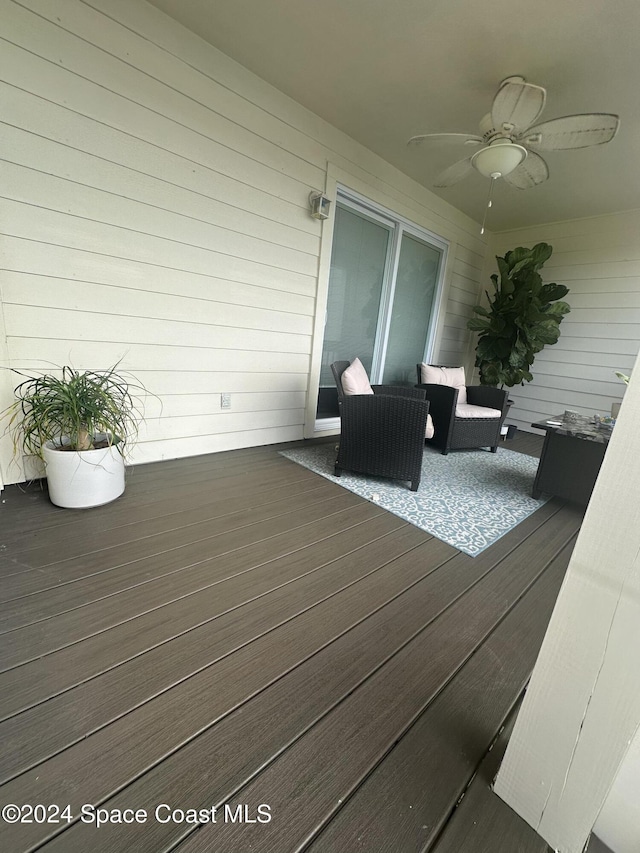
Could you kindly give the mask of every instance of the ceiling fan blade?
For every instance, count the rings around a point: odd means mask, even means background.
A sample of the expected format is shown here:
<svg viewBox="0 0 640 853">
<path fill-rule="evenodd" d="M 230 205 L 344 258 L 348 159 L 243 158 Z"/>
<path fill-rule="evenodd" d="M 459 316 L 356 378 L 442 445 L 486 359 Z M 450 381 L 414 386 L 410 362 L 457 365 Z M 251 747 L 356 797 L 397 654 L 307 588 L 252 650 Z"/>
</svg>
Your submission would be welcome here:
<svg viewBox="0 0 640 853">
<path fill-rule="evenodd" d="M 414 136 L 409 139 L 407 144 L 417 145 L 426 142 L 453 144 L 464 144 L 475 145 L 483 143 L 482 137 L 477 135 L 462 133 L 431 133 L 427 134 Z"/>
<path fill-rule="evenodd" d="M 549 176 L 548 168 L 546 162 L 538 154 L 530 151 L 524 161 L 512 172 L 502 177 L 510 185 L 520 189 L 524 189 L 531 188 L 547 180 Z"/>
<path fill-rule="evenodd" d="M 611 114 L 592 113 L 566 116 L 546 122 L 530 128 L 522 135 L 522 144 L 531 149 L 545 151 L 588 147 L 609 142 L 615 135 L 619 126 L 619 116 Z"/>
<path fill-rule="evenodd" d="M 509 79 L 500 86 L 492 105 L 491 116 L 494 128 L 498 130 L 520 133 L 529 128 L 542 112 L 546 99 L 546 90 L 542 87 L 513 79 Z"/>
<path fill-rule="evenodd" d="M 471 162 L 471 157 L 461 160 L 457 162 L 440 173 L 433 182 L 433 186 L 438 187 L 448 187 L 458 182 L 468 175 L 473 169 Z"/>
</svg>

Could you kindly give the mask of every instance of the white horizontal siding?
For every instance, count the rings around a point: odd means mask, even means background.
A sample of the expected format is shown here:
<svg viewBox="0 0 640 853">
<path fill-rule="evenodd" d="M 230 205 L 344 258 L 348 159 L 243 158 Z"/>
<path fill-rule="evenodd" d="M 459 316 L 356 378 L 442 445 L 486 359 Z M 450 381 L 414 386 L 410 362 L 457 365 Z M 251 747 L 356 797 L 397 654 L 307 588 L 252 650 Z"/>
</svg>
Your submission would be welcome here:
<svg viewBox="0 0 640 853">
<path fill-rule="evenodd" d="M 149 176 L 136 169 L 114 163 L 83 152 L 71 146 L 42 138 L 22 129 L 7 127 L 3 133 L 3 153 L 7 163 L 4 185 L 7 197 L 39 203 L 31 193 L 25 200 L 23 187 L 27 168 L 33 168 L 34 163 L 41 163 L 39 189 L 49 202 L 55 197 L 58 208 L 71 212 L 68 203 L 95 210 L 99 208 L 102 218 L 115 211 L 119 219 L 125 214 L 128 206 L 135 217 L 141 206 L 155 209 L 173 226 L 176 221 L 171 215 L 183 216 L 193 235 L 203 232 L 208 246 L 209 234 L 205 226 L 209 225 L 222 229 L 227 237 L 234 239 L 250 228 L 253 238 L 314 255 L 318 254 L 319 234 L 317 229 L 303 229 L 275 221 L 265 213 L 271 210 L 271 197 L 262 198 L 256 193 L 246 199 L 249 209 L 240 208 L 230 191 L 230 201 L 221 202 L 212 193 L 219 192 L 217 177 L 211 176 L 208 184 L 201 178 L 187 189 L 160 177 Z M 263 213 L 251 213 L 252 209 L 263 209 Z M 290 220 L 294 218 L 289 204 Z"/>
<path fill-rule="evenodd" d="M 157 139 L 155 143 L 118 130 L 64 106 L 2 82 L 0 88 L 5 122 L 16 133 L 30 134 L 34 145 L 50 142 L 57 143 L 55 160 L 39 164 L 54 174 L 76 176 L 83 163 L 88 163 L 98 170 L 113 166 L 144 187 L 144 178 L 150 178 L 153 186 L 166 185 L 169 195 L 178 192 L 177 199 L 190 197 L 185 194 L 191 190 L 210 202 L 212 215 L 219 210 L 228 215 L 233 207 L 246 212 L 253 211 L 267 222 L 280 223 L 315 236 L 320 234 L 318 223 L 309 217 L 300 218 L 300 202 L 296 183 L 292 201 L 287 200 L 282 193 L 276 197 L 280 176 L 264 168 L 260 171 L 252 160 L 242 170 L 241 161 L 231 150 L 226 158 L 213 157 L 205 147 L 206 163 L 193 159 L 197 152 L 190 146 L 181 152 L 168 150 L 165 140 Z M 24 163 L 24 156 L 19 152 L 13 155 L 15 162 Z M 68 163 L 65 170 L 61 163 Z"/>
<path fill-rule="evenodd" d="M 522 427 L 528 428 L 532 421 L 569 409 L 588 414 L 608 414 L 612 403 L 623 399 L 625 385 L 615 377 L 615 371 L 630 373 L 640 346 L 640 211 L 558 223 L 494 235 L 493 254 L 500 254 L 519 245 L 532 246 L 543 240 L 553 246 L 554 253 L 542 271 L 544 280 L 566 284 L 570 291 L 566 299 L 572 310 L 562 321 L 560 342 L 537 355 L 532 369 L 534 379 L 531 383 L 512 389 L 510 395 L 516 401 L 509 418 Z"/>
<path fill-rule="evenodd" d="M 221 452 L 241 448 L 300 440 L 301 426 L 297 423 L 290 426 L 279 425 L 271 427 L 263 427 L 245 420 L 246 429 L 233 432 L 219 432 L 207 434 L 200 431 L 194 436 L 175 438 L 168 438 L 163 435 L 154 441 L 148 438 L 137 443 L 130 458 L 132 465 L 141 464 L 167 459 L 179 458 Z"/>
<path fill-rule="evenodd" d="M 233 395 L 233 409 L 221 409 L 220 395 L 207 393 L 175 394 L 165 394 L 162 399 L 162 405 L 161 412 L 155 412 L 165 418 L 174 418 L 200 416 L 207 416 L 211 413 L 221 412 L 225 417 L 232 413 L 255 412 L 292 411 L 297 410 L 298 414 L 304 408 L 305 400 L 304 391 L 292 392 L 288 391 L 279 393 L 265 391 L 256 393 L 238 392 Z M 150 407 L 155 402 L 151 400 L 147 412 L 148 416 L 153 416 L 154 409 Z M 157 402 L 154 408 L 158 409 Z"/>
<path fill-rule="evenodd" d="M 204 86 L 211 88 L 207 81 L 179 61 L 166 56 L 159 70 L 151 61 L 154 48 L 136 39 L 135 53 L 123 61 L 116 55 L 127 33 L 81 3 L 42 3 L 32 0 L 24 4 L 51 18 L 51 22 L 9 1 L 3 3 L 5 24 L 11 28 L 10 44 L 4 52 L 15 73 L 21 72 L 30 92 L 33 85 L 39 88 L 39 93 L 64 90 L 66 102 L 73 108 L 80 106 L 83 114 L 102 119 L 105 103 L 109 108 L 109 116 L 120 129 L 129 129 L 129 119 L 146 136 L 160 130 L 170 131 L 170 139 L 178 141 L 185 134 L 216 142 L 216 148 L 225 147 L 302 182 L 321 179 L 320 169 L 302 155 L 293 154 L 274 141 L 225 117 L 223 105 L 211 108 L 198 100 Z M 66 11 L 70 33 L 54 20 Z M 34 43 L 38 46 L 37 57 L 25 55 L 21 48 L 31 50 Z M 157 73 L 168 74 L 171 81 L 167 84 L 156 77 Z M 81 15 L 82 11 L 93 17 L 92 25 Z M 150 68 L 149 72 L 139 70 L 134 63 Z M 90 91 L 94 101 L 88 104 L 85 97 Z M 96 42 L 103 42 L 106 46 L 97 49 Z M 50 35 L 55 21 L 55 39 Z M 41 80 L 46 71 L 48 81 Z M 199 91 L 192 95 L 195 86 Z"/>
<path fill-rule="evenodd" d="M 117 194 L 109 193 L 40 172 L 34 175 L 34 169 L 4 163 L 3 197 L 23 204 L 29 208 L 44 208 L 65 215 L 63 228 L 76 227 L 65 217 L 71 217 L 75 220 L 89 220 L 93 225 L 124 230 L 134 238 L 150 237 L 172 242 L 188 248 L 201 249 L 313 276 L 316 268 L 315 254 L 300 251 L 264 238 L 243 234 L 163 209 L 157 204 L 133 201 Z M 116 240 L 120 232 L 115 232 Z"/>
<path fill-rule="evenodd" d="M 465 367 L 470 376 L 473 364 L 470 354 L 473 339 L 471 334 L 467 329 L 467 322 L 473 315 L 472 307 L 478 303 L 478 294 L 484 262 L 484 256 L 468 247 L 460 244 L 455 244 L 450 284 L 447 290 L 445 314 L 438 343 L 438 351 L 434 363 Z"/>
<path fill-rule="evenodd" d="M 438 336 L 441 351 L 451 363 L 463 363 L 470 341 L 465 327 L 483 265 L 485 242 L 470 219 L 141 0 L 0 0 L 3 24 L 0 63 L 3 132 L 0 214 L 3 247 L 0 298 L 3 310 L 2 355 L 4 366 L 39 369 L 71 362 L 78 368 L 101 368 L 119 362 L 150 389 L 148 417 L 133 459 L 146 461 L 300 438 L 309 410 L 308 393 L 318 320 L 325 308 L 318 302 L 323 226 L 308 215 L 308 192 L 325 187 L 330 163 L 352 178 L 355 188 L 451 242 L 452 260 Z M 232 410 L 220 410 L 220 393 L 231 393 Z M 11 400 L 10 386 L 0 386 L 0 408 Z"/>
<path fill-rule="evenodd" d="M 113 314 L 133 320 L 160 320 L 174 324 L 189 324 L 182 327 L 184 334 L 198 333 L 197 327 L 205 324 L 209 326 L 236 327 L 236 335 L 240 328 L 309 336 L 311 329 L 311 318 L 301 313 L 290 312 L 283 307 L 279 309 L 227 304 L 209 299 L 164 294 L 160 301 L 155 293 L 126 288 L 122 286 L 99 284 L 83 281 L 62 280 L 40 275 L 40 282 L 46 289 L 43 294 L 35 295 L 29 287 L 25 273 L 6 272 L 3 292 L 5 304 L 30 309 L 23 312 L 23 320 L 29 322 L 32 310 L 37 311 L 39 306 L 51 311 L 71 310 L 84 312 L 104 300 L 111 299 L 111 308 L 106 304 L 100 313 L 106 315 Z M 210 342 L 215 332 L 210 330 L 205 333 Z"/>
<path fill-rule="evenodd" d="M 65 298 L 56 280 L 132 291 L 130 298 L 137 299 L 133 291 L 145 294 L 155 302 L 151 316 L 164 310 L 166 297 L 174 297 L 169 303 L 175 312 L 182 299 L 268 309 L 272 311 L 310 316 L 313 311 L 314 297 L 292 291 L 294 287 L 300 290 L 310 289 L 310 282 L 280 273 L 277 279 L 249 284 L 222 278 L 216 276 L 143 262 L 55 245 L 31 239 L 4 236 L 3 241 L 3 280 L 8 286 L 14 275 L 25 277 L 19 284 L 22 303 L 32 299 L 32 304 L 48 304 L 50 286 L 56 288 L 55 301 Z M 28 278 L 37 276 L 48 279 L 41 287 L 34 288 Z M 161 299 L 154 298 L 154 294 L 163 294 Z"/>
<path fill-rule="evenodd" d="M 438 338 L 436 356 L 432 359 L 435 364 L 464 365 L 470 376 L 473 365 L 470 355 L 473 339 L 471 334 L 467 329 L 467 322 L 473 315 L 472 307 L 478 303 L 478 294 L 485 256 L 468 246 L 457 243 L 452 248 L 453 256 L 450 281 L 446 294 L 444 315 Z"/>
<path fill-rule="evenodd" d="M 295 292 L 311 296 L 314 292 L 314 279 L 311 274 L 289 269 L 285 264 L 289 258 L 284 258 L 281 266 L 221 251 L 217 248 L 204 248 L 184 242 L 97 221 L 15 201 L 5 199 L 0 201 L 0 221 L 6 223 L 7 234 L 57 246 L 64 246 L 78 251 L 142 262 L 146 264 L 208 275 L 212 273 L 231 282 L 237 281 L 271 287 L 282 281 Z M 20 258 L 23 263 L 28 263 L 28 258 Z"/>
<path fill-rule="evenodd" d="M 477 304 L 478 298 L 477 292 L 478 283 L 467 280 L 461 284 L 458 276 L 454 273 L 448 295 L 448 299 L 452 302 L 458 302 L 461 307 L 457 310 L 466 310 L 461 306 L 472 307 Z"/>
<path fill-rule="evenodd" d="M 228 57 L 214 50 L 182 27 L 167 24 L 165 17 L 141 3 L 124 0 L 85 0 L 85 5 L 98 9 L 105 17 L 113 19 L 142 36 L 147 44 L 162 48 L 163 61 L 174 56 L 183 65 L 206 77 L 206 88 L 218 83 L 240 99 L 242 110 L 235 114 L 235 120 L 241 125 L 264 137 L 275 131 L 279 145 L 291 151 L 313 157 L 319 154 L 332 160 L 335 164 L 368 182 L 371 187 L 400 201 L 406 214 L 423 226 L 484 254 L 485 241 L 480 237 L 478 225 L 448 204 L 417 185 L 412 180 L 384 162 L 379 157 L 276 90 Z M 39 6 L 51 20 L 54 14 L 45 0 Z M 65 24 L 72 29 L 75 17 L 73 12 L 64 16 Z M 129 51 L 127 59 L 140 65 L 137 53 Z"/>
<path fill-rule="evenodd" d="M 154 343 L 150 344 L 94 341 L 86 341 L 71 332 L 61 339 L 7 336 L 11 353 L 15 360 L 14 366 L 27 365 L 32 369 L 43 368 L 43 362 L 60 365 L 71 362 L 79 369 L 94 369 L 121 362 L 123 369 L 136 373 L 160 369 L 174 372 L 174 388 L 181 388 L 181 373 L 226 372 L 230 373 L 249 371 L 308 374 L 308 356 L 304 354 L 276 352 L 257 352 L 244 349 L 229 350 L 213 347 L 186 347 L 180 342 L 172 345 Z M 150 391 L 155 394 L 153 386 Z"/>
<path fill-rule="evenodd" d="M 309 336 L 296 334 L 198 323 L 192 320 L 188 322 L 130 317 L 119 314 L 117 298 L 109 304 L 103 294 L 103 310 L 98 313 L 85 310 L 66 311 L 58 308 L 45 308 L 5 304 L 5 324 L 7 337 L 11 339 L 69 342 L 86 341 L 119 345 L 124 349 L 140 345 L 157 346 L 159 350 L 174 347 L 186 349 L 228 349 L 230 358 L 239 352 L 252 354 L 253 358 L 293 353 L 307 357 Z"/>
<path fill-rule="evenodd" d="M 163 402 L 171 397 L 186 395 L 200 396 L 211 401 L 214 411 L 218 404 L 218 394 L 211 394 L 212 389 L 234 389 L 235 395 L 240 398 L 240 404 L 233 400 L 233 410 L 250 411 L 248 406 L 241 407 L 243 398 L 258 399 L 257 395 L 267 394 L 277 404 L 282 394 L 297 395 L 306 391 L 307 385 L 307 373 L 302 371 L 297 373 L 260 370 L 256 367 L 252 370 L 242 370 L 238 364 L 239 370 L 207 370 L 205 365 L 202 370 L 185 371 L 181 376 L 180 387 L 176 390 L 175 376 L 167 371 L 149 369 L 144 373 L 145 385 L 160 395 Z M 268 408 L 263 400 L 263 408 Z"/>
</svg>

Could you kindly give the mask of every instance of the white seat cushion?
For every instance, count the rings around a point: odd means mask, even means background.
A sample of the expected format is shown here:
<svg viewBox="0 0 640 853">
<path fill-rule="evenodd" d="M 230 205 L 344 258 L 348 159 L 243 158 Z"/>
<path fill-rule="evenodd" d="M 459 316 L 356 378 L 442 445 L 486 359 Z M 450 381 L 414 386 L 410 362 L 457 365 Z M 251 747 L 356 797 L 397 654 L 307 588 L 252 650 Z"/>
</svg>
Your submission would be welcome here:
<svg viewBox="0 0 640 853">
<path fill-rule="evenodd" d="M 438 367 L 421 363 L 421 369 L 422 383 L 444 385 L 453 387 L 458 389 L 458 404 L 466 404 L 467 400 L 465 374 L 464 367 L 449 368 L 445 367 Z"/>
<path fill-rule="evenodd" d="M 435 431 L 431 415 L 429 413 L 427 416 L 427 421 L 425 435 L 425 439 L 429 439 L 433 438 Z"/>
<path fill-rule="evenodd" d="M 347 369 L 342 374 L 341 378 L 342 388 L 345 395 L 353 395 L 374 394 L 368 376 L 364 367 L 359 359 L 355 358 Z"/>
<path fill-rule="evenodd" d="M 496 409 L 473 405 L 466 403 L 464 404 L 458 404 L 455 411 L 455 417 L 464 419 L 471 418 L 501 418 L 502 412 Z"/>
</svg>

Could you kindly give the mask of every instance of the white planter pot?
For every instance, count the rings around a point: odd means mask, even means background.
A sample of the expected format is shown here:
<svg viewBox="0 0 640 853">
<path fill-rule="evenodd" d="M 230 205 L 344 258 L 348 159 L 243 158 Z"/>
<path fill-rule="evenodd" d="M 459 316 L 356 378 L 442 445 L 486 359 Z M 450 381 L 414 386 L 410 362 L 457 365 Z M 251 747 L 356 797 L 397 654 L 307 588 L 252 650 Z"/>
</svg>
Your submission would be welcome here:
<svg viewBox="0 0 640 853">
<path fill-rule="evenodd" d="M 43 447 L 50 500 L 56 505 L 65 508 L 88 508 L 102 505 L 114 500 L 124 492 L 125 485 L 124 472 L 125 468 L 123 458 L 116 445 L 105 448 L 80 452 L 55 449 L 53 442 L 47 442 Z"/>
</svg>

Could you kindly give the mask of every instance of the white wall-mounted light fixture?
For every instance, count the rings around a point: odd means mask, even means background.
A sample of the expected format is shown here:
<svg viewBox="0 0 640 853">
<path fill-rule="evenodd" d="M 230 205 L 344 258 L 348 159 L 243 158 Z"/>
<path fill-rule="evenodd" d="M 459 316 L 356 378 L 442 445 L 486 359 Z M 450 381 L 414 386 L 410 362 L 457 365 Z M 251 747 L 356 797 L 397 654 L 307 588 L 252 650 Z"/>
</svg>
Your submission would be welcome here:
<svg viewBox="0 0 640 853">
<path fill-rule="evenodd" d="M 329 198 L 325 196 L 322 192 L 312 191 L 309 196 L 309 201 L 311 216 L 322 221 L 329 217 L 329 211 L 331 202 Z"/>
</svg>

